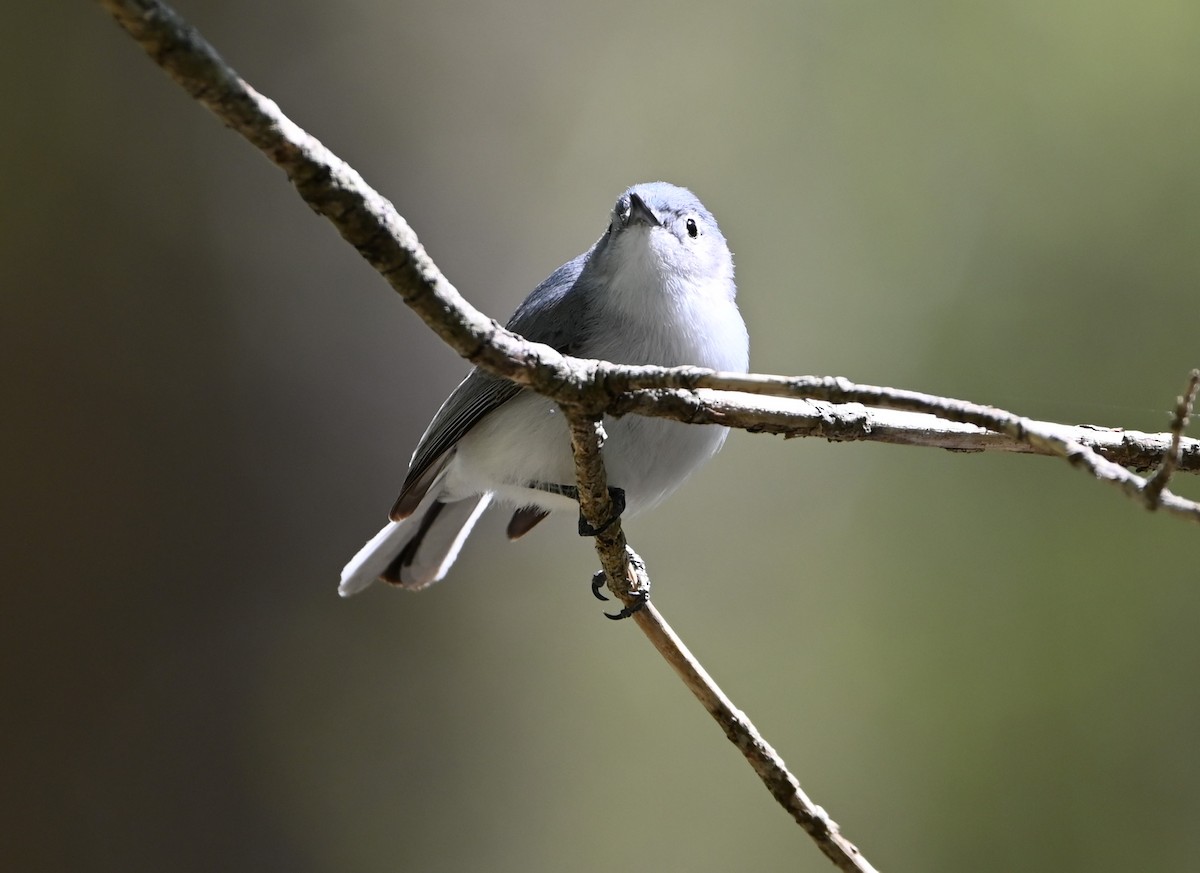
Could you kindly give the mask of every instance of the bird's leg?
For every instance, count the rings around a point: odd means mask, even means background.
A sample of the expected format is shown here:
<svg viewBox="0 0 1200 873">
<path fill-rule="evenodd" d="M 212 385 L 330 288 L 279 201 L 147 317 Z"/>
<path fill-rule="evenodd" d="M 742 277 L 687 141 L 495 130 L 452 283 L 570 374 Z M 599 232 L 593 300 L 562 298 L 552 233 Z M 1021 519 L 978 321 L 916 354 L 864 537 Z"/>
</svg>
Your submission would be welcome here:
<svg viewBox="0 0 1200 873">
<path fill-rule="evenodd" d="M 581 510 L 578 522 L 578 532 L 581 537 L 595 537 L 607 530 L 617 521 L 625 510 L 626 504 L 625 491 L 620 488 L 609 486 L 607 490 L 613 505 L 613 512 L 609 519 L 598 527 L 593 527 L 586 521 Z M 529 487 L 549 493 L 560 494 L 578 502 L 579 494 L 577 486 L 550 483 L 534 482 Z"/>
<path fill-rule="evenodd" d="M 609 486 L 607 490 L 613 506 L 612 515 L 602 524 L 598 527 L 593 528 L 585 519 L 581 509 L 578 522 L 578 532 L 581 537 L 595 537 L 607 530 L 620 518 L 625 508 L 625 493 L 623 489 Z"/>
</svg>

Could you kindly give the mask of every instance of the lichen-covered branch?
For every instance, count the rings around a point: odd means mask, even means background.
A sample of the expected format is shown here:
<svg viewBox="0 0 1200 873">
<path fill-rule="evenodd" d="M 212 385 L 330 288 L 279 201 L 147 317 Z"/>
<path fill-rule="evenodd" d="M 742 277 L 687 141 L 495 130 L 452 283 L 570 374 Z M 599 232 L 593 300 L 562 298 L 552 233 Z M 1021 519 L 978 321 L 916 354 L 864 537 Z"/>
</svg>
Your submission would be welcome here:
<svg viewBox="0 0 1200 873">
<path fill-rule="evenodd" d="M 369 186 L 356 171 L 283 114 L 275 103 L 252 89 L 195 29 L 167 6 L 155 0 L 97 0 L 168 75 L 223 122 L 244 137 L 285 173 L 309 207 L 329 220 L 339 232 L 382 275 L 424 322 L 461 355 L 513 380 L 543 388 L 554 384 L 573 369 L 549 346 L 527 343 L 478 311 L 463 298 L 427 254 L 411 228 L 388 200 Z"/>
<path fill-rule="evenodd" d="M 749 430 L 840 439 L 870 439 L 973 450 L 1033 451 L 1060 457 L 1151 507 L 1200 522 L 1200 504 L 1180 498 L 1165 487 L 1174 471 L 1200 471 L 1198 442 L 1181 437 L 1197 382 L 1194 378 L 1170 435 L 1120 435 L 1030 420 L 990 407 L 908 391 L 856 384 L 840 378 L 726 374 L 692 368 L 632 367 L 566 357 L 547 346 L 523 340 L 471 306 L 436 267 L 394 205 L 367 185 L 358 173 L 286 117 L 273 102 L 254 91 L 193 28 L 158 0 L 97 0 L 173 79 L 285 172 L 309 207 L 328 219 L 438 336 L 465 358 L 490 371 L 530 387 L 560 403 L 571 424 L 584 517 L 597 527 L 613 514 L 603 470 L 600 423 L 604 413 L 655 415 L 697 422 L 717 422 Z M 808 800 L 770 747 L 719 690 L 649 603 L 631 615 L 739 748 L 772 793 L 843 870 L 872 870 L 822 811 Z M 618 521 L 595 538 L 610 586 L 629 608 L 644 602 L 645 573 L 631 555 Z M 934 425 L 877 410 L 924 414 L 961 426 Z M 1151 484 L 1121 465 L 1160 469 Z M 765 404 L 763 396 L 825 403 Z M 712 392 L 743 392 L 760 398 L 751 403 L 744 395 Z"/>
<path fill-rule="evenodd" d="M 774 797 L 840 870 L 864 873 L 875 870 L 855 846 L 841 835 L 838 825 L 804 793 L 794 775 L 743 712 L 737 709 L 647 598 L 650 580 L 639 558 L 628 547 L 618 519 L 596 537 L 596 545 L 610 590 L 621 599 L 633 620 L 738 749 Z M 598 528 L 611 518 L 613 509 L 608 493 L 601 451 L 603 432 L 599 418 L 564 406 L 569 422 L 580 490 L 581 511 L 589 524 Z"/>
<path fill-rule="evenodd" d="M 470 306 L 437 269 L 403 219 L 347 165 L 286 118 L 271 101 L 254 92 L 195 30 L 168 8 L 153 0 L 98 0 L 162 67 L 197 99 L 254 144 L 287 173 L 306 202 L 320 214 L 325 215 L 441 337 L 467 359 L 559 399 L 569 420 L 578 471 L 581 511 L 592 526 L 601 527 L 615 513 L 607 489 L 601 449 L 601 413 L 610 395 L 592 378 L 599 363 L 565 358 L 546 346 L 525 342 Z M 594 539 L 610 586 L 629 607 L 638 606 L 635 621 L 741 750 L 772 793 L 841 870 L 869 872 L 873 869 L 850 843 L 840 836 L 835 824 L 799 790 L 798 783 L 744 715 L 737 711 L 645 598 L 647 581 L 639 559 L 629 550 L 618 518 Z"/>
<path fill-rule="evenodd" d="M 841 378 L 722 374 L 695 368 L 632 367 L 565 357 L 546 345 L 526 342 L 468 304 L 427 255 L 414 233 L 388 200 L 369 187 L 358 173 L 283 115 L 275 103 L 253 90 L 190 25 L 158 0 L 98 0 L 129 33 L 186 90 L 284 170 L 308 205 L 326 218 L 381 273 L 406 302 L 446 342 L 468 360 L 564 403 L 594 413 L 609 409 L 695 420 L 695 404 L 670 391 L 708 389 L 829 401 L 932 414 L 942 419 L 988 429 L 1032 451 L 1061 457 L 1147 505 L 1200 522 L 1200 505 L 1163 489 L 1146 498 L 1146 480 L 1124 469 L 1120 452 L 1111 460 L 1095 441 L 1074 439 L 1063 434 L 1061 426 L 1022 418 L 1005 411 L 953 399 L 876 386 L 857 385 Z M 743 409 L 735 426 L 751 430 L 771 430 L 779 421 L 777 412 L 765 413 L 758 423 Z M 1180 449 L 1178 470 L 1193 471 L 1200 467 L 1195 440 Z M 922 444 L 956 448 L 962 432 L 953 429 L 944 437 L 926 431 Z M 862 431 L 858 439 L 875 439 L 875 432 Z M 1138 456 L 1136 466 L 1145 467 L 1144 457 Z M 880 429 L 879 437 L 894 438 Z"/>
<path fill-rule="evenodd" d="M 857 384 L 840 377 L 797 376 L 793 377 L 763 374 L 718 373 L 700 368 L 636 368 L 600 362 L 596 380 L 620 394 L 626 392 L 705 389 L 801 399 L 817 399 L 839 404 L 856 403 L 879 408 L 929 414 L 949 421 L 973 425 L 1004 435 L 1036 452 L 1059 457 L 1100 481 L 1118 487 L 1124 494 L 1148 507 L 1200 523 L 1200 503 L 1181 497 L 1163 487 L 1157 494 L 1147 495 L 1148 480 L 1105 458 L 1098 450 L 1063 433 L 1061 425 L 1029 419 L 1001 409 L 960 400 L 889 387 Z M 614 408 L 633 412 L 635 400 L 626 397 L 613 403 Z M 651 414 L 655 404 L 647 400 L 640 414 Z M 1182 437 L 1167 435 L 1169 446 L 1179 438 L 1182 455 Z M 678 394 L 672 400 L 679 404 Z"/>
<path fill-rule="evenodd" d="M 1054 455 L 1036 444 L 975 425 L 946 420 L 928 413 L 868 407 L 860 403 L 830 403 L 825 401 L 711 390 L 662 389 L 637 391 L 619 395 L 607 408 L 608 413 L 656 416 L 697 424 L 719 424 L 752 432 L 780 435 L 786 438 L 815 437 L 834 442 L 869 441 L 970 453 L 988 451 Z M 1094 425 L 1072 425 L 1036 420 L 1037 429 L 1086 446 L 1108 460 L 1140 472 L 1155 470 L 1173 452 L 1176 433 L 1153 433 Z M 1176 472 L 1200 473 L 1200 440 L 1178 436 Z"/>
</svg>

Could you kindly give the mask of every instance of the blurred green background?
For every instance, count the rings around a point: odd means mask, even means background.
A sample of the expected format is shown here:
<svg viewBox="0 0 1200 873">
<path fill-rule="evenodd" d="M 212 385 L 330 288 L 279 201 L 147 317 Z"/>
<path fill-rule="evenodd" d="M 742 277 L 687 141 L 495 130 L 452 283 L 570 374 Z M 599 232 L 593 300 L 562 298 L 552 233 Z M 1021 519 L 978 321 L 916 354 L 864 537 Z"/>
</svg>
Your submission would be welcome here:
<svg viewBox="0 0 1200 873">
<path fill-rule="evenodd" d="M 345 603 L 334 594 L 340 566 L 383 521 L 424 424 L 465 369 L 256 152 L 184 95 L 95 4 L 14 6 L 0 60 L 5 190 L 0 216 L 3 412 L 3 867 L 19 871 L 830 870 L 632 625 L 606 622 L 586 588 L 596 557 L 563 518 L 510 547 L 499 516 L 484 519 L 448 582 L 418 596 L 379 589 Z M 251 82 L 390 196 L 451 280 L 481 309 L 503 320 L 538 280 L 601 234 L 613 199 L 629 183 L 662 178 L 692 187 L 716 214 L 734 249 L 756 371 L 830 374 L 956 396 L 1057 420 L 1161 430 L 1189 367 L 1200 365 L 1200 4 L 1175 2 L 429 3 L 189 0 L 178 7 Z M 885 871 L 1188 869 L 1200 852 L 1200 529 L 1140 508 L 1055 460 L 784 440 L 737 433 L 719 458 L 661 510 L 626 527 L 654 574 L 656 603 L 846 832 Z"/>
</svg>

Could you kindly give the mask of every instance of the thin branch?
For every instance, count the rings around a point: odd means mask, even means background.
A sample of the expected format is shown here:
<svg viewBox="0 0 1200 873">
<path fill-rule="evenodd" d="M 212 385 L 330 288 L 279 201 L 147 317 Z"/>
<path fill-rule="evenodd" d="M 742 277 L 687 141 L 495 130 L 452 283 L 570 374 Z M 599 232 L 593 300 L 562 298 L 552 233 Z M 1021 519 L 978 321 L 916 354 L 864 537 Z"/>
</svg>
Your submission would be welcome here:
<svg viewBox="0 0 1200 873">
<path fill-rule="evenodd" d="M 650 582 L 640 558 L 627 546 L 619 518 L 596 538 L 596 546 L 610 589 L 623 601 L 641 630 L 740 751 L 774 797 L 840 870 L 867 873 L 875 869 L 851 842 L 841 835 L 838 825 L 803 792 L 796 778 L 743 712 L 737 709 L 647 598 Z M 599 419 L 564 406 L 569 421 L 580 492 L 581 511 L 588 524 L 598 528 L 611 518 L 612 510 L 601 452 L 603 432 Z"/>
<path fill-rule="evenodd" d="M 1053 453 L 1005 434 L 970 424 L 949 421 L 927 413 L 871 408 L 859 403 L 835 404 L 824 401 L 710 390 L 661 389 L 629 392 L 618 396 L 606 410 L 613 415 L 636 414 L 663 417 L 694 424 L 715 424 L 789 438 L 814 437 L 834 442 L 868 441 L 969 453 L 987 451 L 1049 455 Z M 1036 427 L 1090 448 L 1111 462 L 1143 472 L 1157 468 L 1172 451 L 1173 433 L 1156 434 L 1094 425 L 1069 425 L 1037 420 Z M 1200 439 L 1180 438 L 1176 471 L 1200 474 Z"/>
<path fill-rule="evenodd" d="M 600 449 L 602 430 L 597 399 L 606 396 L 588 378 L 599 363 L 564 358 L 548 347 L 523 341 L 471 307 L 438 270 L 392 205 L 366 185 L 358 174 L 284 116 L 275 104 L 251 89 L 193 28 L 156 0 L 98 0 L 175 80 L 231 127 L 244 135 L 287 173 L 306 202 L 334 225 L 444 340 L 466 358 L 565 402 L 579 474 L 581 513 L 596 528 L 613 516 Z M 629 567 L 631 553 L 618 520 L 594 539 L 610 586 L 628 606 L 641 606 L 634 619 L 747 758 L 771 792 L 816 841 L 821 850 L 843 870 L 869 871 L 873 869 L 850 843 L 840 836 L 836 825 L 800 791 L 798 783 L 744 715 L 736 710 L 657 612 L 644 600 L 647 577 Z"/>
<path fill-rule="evenodd" d="M 1145 489 L 1145 498 L 1149 508 L 1157 509 L 1160 504 L 1164 490 L 1181 463 L 1183 434 L 1188 424 L 1197 392 L 1200 387 L 1200 370 L 1193 369 L 1190 375 L 1184 393 L 1178 397 L 1171 428 L 1171 441 L 1170 446 L 1155 474 L 1148 480 Z"/>
<path fill-rule="evenodd" d="M 580 512 L 589 525 L 601 532 L 594 537 L 597 551 L 610 589 L 630 610 L 644 602 L 648 586 L 640 581 L 628 565 L 630 551 L 621 524 L 608 491 L 606 473 L 600 449 L 605 438 L 601 417 L 564 405 L 563 411 L 567 418 L 579 489 Z"/>
<path fill-rule="evenodd" d="M 688 421 L 701 415 L 726 416 L 722 423 L 769 431 L 782 421 L 771 412 L 756 420 L 731 397 L 700 402 L 698 388 L 857 404 L 922 413 L 992 431 L 1032 451 L 1058 456 L 1145 503 L 1148 483 L 1101 454 L 1104 448 L 1056 425 L 1026 419 L 1004 411 L 952 399 L 854 383 L 838 378 L 727 374 L 691 368 L 631 367 L 564 357 L 548 346 L 527 342 L 470 306 L 435 266 L 404 219 L 351 168 L 283 115 L 276 105 L 249 87 L 201 36 L 170 9 L 155 0 L 97 0 L 173 79 L 286 172 L 302 197 L 317 213 L 324 215 L 441 338 L 469 361 L 559 401 L 570 419 L 584 515 L 595 526 L 611 515 L 599 446 L 602 412 L 662 415 Z M 854 848 L 839 837 L 836 826 L 804 796 L 778 757 L 719 691 L 649 604 L 634 614 L 635 620 L 740 748 L 773 793 L 830 857 L 848 870 L 871 870 Z M 641 601 L 642 572 L 629 573 L 630 553 L 618 522 L 595 539 L 610 585 L 628 606 Z M 1153 506 L 1200 522 L 1200 505 L 1169 492 L 1165 486 L 1173 470 L 1186 468 L 1195 452 L 1194 442 L 1181 440 L 1186 412 L 1177 415 L 1169 454 L 1154 485 Z M 962 437 L 960 429 L 951 429 L 954 440 Z M 862 429 L 858 438 L 876 438 Z"/>
<path fill-rule="evenodd" d="M 973 424 L 1003 434 L 1037 452 L 1061 457 L 1144 503 L 1145 481 L 1103 457 L 1086 443 L 1066 438 L 1053 427 L 1000 410 L 946 398 L 893 389 L 854 384 L 842 378 L 723 374 L 696 368 L 633 367 L 564 357 L 548 346 L 523 340 L 468 304 L 428 257 L 413 231 L 387 200 L 368 186 L 358 173 L 283 115 L 275 103 L 253 91 L 194 29 L 158 0 L 98 0 L 177 82 L 233 129 L 239 132 L 286 172 L 307 204 L 334 224 L 340 233 L 381 273 L 423 321 L 464 358 L 556 400 L 595 412 L 622 405 L 627 411 L 670 416 L 671 403 L 640 397 L 636 404 L 620 397 L 631 391 L 651 389 L 710 389 L 815 399 L 929 413 L 950 421 Z M 1200 505 L 1163 489 L 1155 503 L 1168 512 L 1200 522 Z"/>
<path fill-rule="evenodd" d="M 866 872 L 876 870 L 851 842 L 841 835 L 839 827 L 820 806 L 813 803 L 787 768 L 783 760 L 759 733 L 753 724 L 723 693 L 650 602 L 632 616 L 646 636 L 725 732 L 727 737 L 740 751 L 778 802 L 809 835 L 839 870 Z"/>
<path fill-rule="evenodd" d="M 433 331 L 465 358 L 520 383 L 543 387 L 557 384 L 572 367 L 550 346 L 528 343 L 470 305 L 438 269 L 409 226 L 388 200 L 369 186 L 356 171 L 283 114 L 274 102 L 255 91 L 192 26 L 159 0 L 97 0 L 168 75 L 223 122 L 259 149 L 271 162 L 284 170 L 306 204 L 333 224 L 340 234 L 379 272 Z"/>
<path fill-rule="evenodd" d="M 829 377 L 726 373 L 697 368 L 631 367 L 599 362 L 597 380 L 618 393 L 666 389 L 708 389 L 845 403 L 858 403 L 881 408 L 927 413 L 951 421 L 974 425 L 1001 433 L 1042 453 L 1062 458 L 1072 465 L 1090 473 L 1093 478 L 1117 487 L 1128 496 L 1144 504 L 1147 481 L 1104 457 L 1088 446 L 1063 436 L 1057 426 L 1022 417 L 1000 409 L 960 400 L 889 387 L 857 384 L 841 377 Z M 1172 514 L 1200 524 L 1200 504 L 1174 494 L 1163 487 L 1156 506 Z M 641 414 L 652 414 L 654 403 L 648 399 L 645 408 L 635 410 Z M 634 400 L 622 400 L 618 405 L 633 412 Z"/>
</svg>

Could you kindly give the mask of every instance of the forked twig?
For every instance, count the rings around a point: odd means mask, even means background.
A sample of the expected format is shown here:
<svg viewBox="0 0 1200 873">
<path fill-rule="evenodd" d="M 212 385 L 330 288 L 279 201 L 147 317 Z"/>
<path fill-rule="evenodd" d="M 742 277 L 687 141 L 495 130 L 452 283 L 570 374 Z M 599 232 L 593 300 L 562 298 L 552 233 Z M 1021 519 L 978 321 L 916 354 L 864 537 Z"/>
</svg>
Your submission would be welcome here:
<svg viewBox="0 0 1200 873">
<path fill-rule="evenodd" d="M 1183 434 L 1188 425 L 1198 389 L 1200 389 L 1200 370 L 1192 369 L 1184 393 L 1178 397 L 1170 431 L 1171 435 L 1170 446 L 1157 470 L 1148 480 L 1144 492 L 1146 503 L 1150 509 L 1157 509 L 1161 504 L 1163 494 L 1169 481 L 1179 467 L 1181 459 Z"/>
<path fill-rule="evenodd" d="M 337 228 L 446 342 L 470 360 L 536 388 L 558 384 L 567 395 L 573 384 L 585 382 L 593 367 L 564 358 L 548 347 L 530 343 L 508 332 L 469 305 L 437 269 L 403 219 L 347 165 L 283 115 L 275 104 L 250 88 L 194 28 L 158 0 L 98 0 L 178 83 L 231 127 L 241 133 L 289 175 L 304 200 Z M 653 607 L 645 603 L 634 619 L 741 750 L 776 797 L 842 870 L 867 871 L 873 869 L 838 832 L 835 824 L 799 790 L 798 783 L 745 717 L 734 708 Z M 612 513 L 599 446 L 599 414 L 586 412 L 568 396 L 573 445 L 577 448 L 582 512 L 598 528 Z M 628 605 L 638 602 L 636 583 L 626 578 L 629 551 L 618 520 L 595 539 L 610 584 Z"/>
<path fill-rule="evenodd" d="M 1147 481 L 1121 466 L 1126 456 L 1110 445 L 1090 441 L 1059 426 L 976 404 L 833 378 L 729 374 L 691 368 L 629 367 L 565 357 L 547 346 L 523 340 L 471 306 L 436 267 L 402 217 L 350 167 L 286 117 L 273 102 L 254 91 L 191 26 L 158 0 L 97 0 L 175 81 L 285 171 L 306 203 L 323 216 L 371 263 L 429 327 L 466 359 L 559 401 L 570 421 L 584 517 L 597 528 L 613 513 L 605 483 L 598 431 L 602 413 L 658 415 L 685 421 L 715 421 L 752 430 L 772 431 L 796 420 L 768 410 L 756 416 L 732 394 L 706 398 L 700 389 L 819 400 L 930 414 L 1002 435 L 1008 450 L 1015 445 L 1058 456 L 1151 507 L 1200 522 L 1200 505 L 1170 492 L 1166 487 L 1175 471 L 1200 469 L 1198 445 L 1181 437 L 1200 381 L 1195 372 L 1177 408 L 1169 442 L 1156 473 Z M 873 870 L 822 811 L 805 796 L 778 756 L 714 683 L 644 597 L 644 567 L 630 574 L 630 551 L 618 520 L 595 539 L 610 587 L 631 610 L 632 617 L 746 757 L 770 791 L 842 870 Z M 1157 450 L 1148 444 L 1128 462 L 1143 469 Z M 958 448 L 962 429 L 950 429 L 948 447 Z M 924 432 L 921 444 L 938 445 L 932 433 Z M 996 441 L 980 438 L 975 447 L 997 447 Z"/>
</svg>

